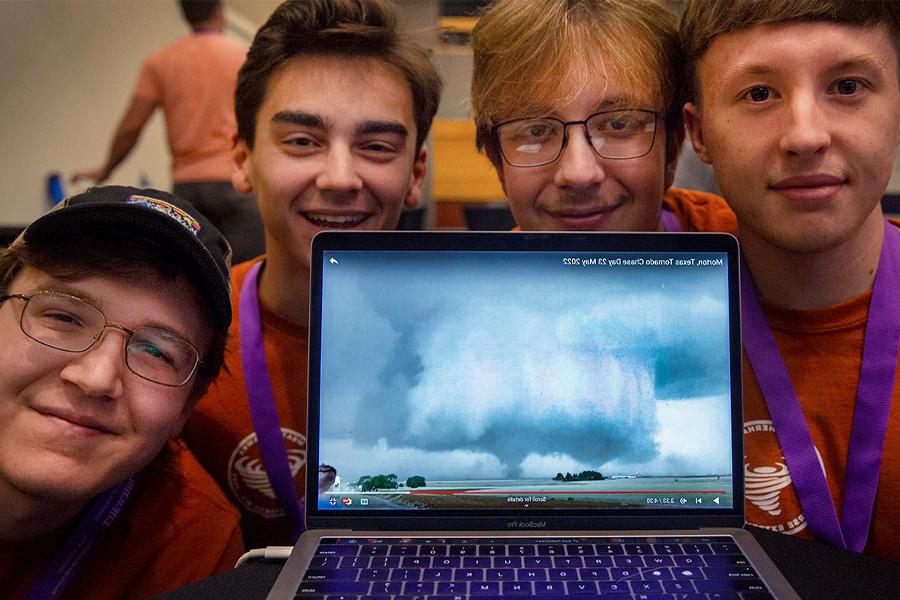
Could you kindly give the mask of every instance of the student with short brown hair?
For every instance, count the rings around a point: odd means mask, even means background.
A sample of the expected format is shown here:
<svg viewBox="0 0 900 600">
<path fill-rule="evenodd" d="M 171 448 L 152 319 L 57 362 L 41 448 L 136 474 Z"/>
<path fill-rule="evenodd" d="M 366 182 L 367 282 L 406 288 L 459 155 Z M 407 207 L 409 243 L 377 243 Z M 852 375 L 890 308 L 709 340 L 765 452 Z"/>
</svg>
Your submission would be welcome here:
<svg viewBox="0 0 900 600">
<path fill-rule="evenodd" d="M 670 189 L 684 132 L 681 113 L 683 101 L 681 76 L 682 54 L 677 31 L 677 18 L 663 3 L 653 0 L 591 0 L 575 3 L 564 0 L 498 0 L 480 17 L 472 36 L 474 59 L 471 96 L 477 131 L 477 141 L 495 167 L 517 223 L 524 230 L 732 230 L 734 219 L 720 198 L 706 194 Z"/>
<path fill-rule="evenodd" d="M 900 458 L 900 383 L 896 376 L 900 338 L 900 233 L 895 222 L 885 220 L 880 203 L 893 170 L 900 134 L 900 7 L 896 2 L 823 0 L 688 0 L 681 25 L 694 92 L 684 111 L 696 154 L 714 167 L 721 190 L 737 216 L 745 265 L 742 282 L 747 520 L 753 524 L 898 561 L 900 557 Z"/>
<path fill-rule="evenodd" d="M 426 172 L 426 138 L 439 101 L 442 83 L 426 51 L 398 31 L 396 8 L 385 0 L 290 0 L 280 5 L 257 33 L 239 76 L 235 102 L 239 130 L 233 155 L 233 182 L 237 190 L 256 193 L 265 227 L 266 255 L 233 267 L 233 302 L 235 315 L 224 374 L 209 391 L 184 431 L 187 443 L 241 510 L 245 538 L 251 547 L 292 543 L 302 527 L 302 506 L 306 473 L 306 372 L 311 241 L 317 232 L 329 229 L 379 230 L 396 228 L 403 209 L 418 205 Z"/>
</svg>

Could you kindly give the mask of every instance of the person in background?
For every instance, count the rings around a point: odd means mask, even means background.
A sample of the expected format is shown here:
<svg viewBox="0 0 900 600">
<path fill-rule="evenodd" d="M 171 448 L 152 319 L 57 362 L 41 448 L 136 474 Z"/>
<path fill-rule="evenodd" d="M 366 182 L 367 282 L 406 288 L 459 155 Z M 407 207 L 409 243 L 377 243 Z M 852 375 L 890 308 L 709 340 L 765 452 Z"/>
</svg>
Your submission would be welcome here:
<svg viewBox="0 0 900 600">
<path fill-rule="evenodd" d="M 237 317 L 231 327 L 225 373 L 209 390 L 185 428 L 184 439 L 241 510 L 244 535 L 250 547 L 292 543 L 301 530 L 306 472 L 307 381 L 306 372 L 311 241 L 316 232 L 332 229 L 375 230 L 396 228 L 403 208 L 418 205 L 426 172 L 425 142 L 440 98 L 442 82 L 427 52 L 398 32 L 396 7 L 384 0 L 290 0 L 280 5 L 257 33 L 239 76 L 235 100 L 238 130 L 232 182 L 239 191 L 256 193 L 265 227 L 266 255 L 234 267 L 232 303 Z"/>
<path fill-rule="evenodd" d="M 238 513 L 176 436 L 202 394 L 219 372 L 231 315 L 228 284 L 229 248 L 221 234 L 184 200 L 154 190 L 110 186 L 94 188 L 62 201 L 56 208 L 33 222 L 0 256 L 0 507 L 0 589 L 4 598 L 138 598 L 156 595 L 231 568 L 243 550 Z"/>
<path fill-rule="evenodd" d="M 883 216 L 880 202 L 891 176 L 900 136 L 900 3 L 829 0 L 688 0 L 681 25 L 693 90 L 683 112 L 698 156 L 713 166 L 723 195 L 736 213 L 743 256 L 742 291 L 744 362 L 744 436 L 747 521 L 752 524 L 900 562 L 900 450 L 900 382 L 896 376 L 900 338 L 900 230 Z"/>
<path fill-rule="evenodd" d="M 232 245 L 235 261 L 243 261 L 259 254 L 264 250 L 263 230 L 257 205 L 252 195 L 237 192 L 230 183 L 231 147 L 236 128 L 232 102 L 238 72 L 246 56 L 246 46 L 226 36 L 223 6 L 219 0 L 180 0 L 181 11 L 193 32 L 151 53 L 144 61 L 128 107 L 113 136 L 106 161 L 99 167 L 72 173 L 71 180 L 104 183 L 135 147 L 144 128 L 157 108 L 162 106 L 172 164 L 173 193 L 189 201 L 223 233 Z"/>
<path fill-rule="evenodd" d="M 734 217 L 721 198 L 705 193 L 671 189 L 684 132 L 681 110 L 683 99 L 681 74 L 682 56 L 675 15 L 659 0 L 590 0 L 574 3 L 564 0 L 497 0 L 482 15 L 472 33 L 474 63 L 471 92 L 478 148 L 484 151 L 495 168 L 518 226 L 523 230 L 612 230 L 655 231 L 705 230 L 734 231 Z"/>
</svg>

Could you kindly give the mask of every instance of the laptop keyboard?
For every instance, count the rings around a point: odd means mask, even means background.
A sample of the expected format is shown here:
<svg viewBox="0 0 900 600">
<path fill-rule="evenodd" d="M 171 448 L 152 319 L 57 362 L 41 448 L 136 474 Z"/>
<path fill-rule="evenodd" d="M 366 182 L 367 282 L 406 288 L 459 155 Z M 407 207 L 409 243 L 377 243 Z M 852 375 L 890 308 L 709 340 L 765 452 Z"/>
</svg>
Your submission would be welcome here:
<svg viewBox="0 0 900 600">
<path fill-rule="evenodd" d="M 625 600 L 759 600 L 773 598 L 731 536 L 684 537 L 653 537 L 615 538 L 602 537 L 548 538 L 323 538 L 296 594 L 296 598 L 330 600 L 457 600 L 498 597 L 581 598 L 596 597 Z"/>
</svg>

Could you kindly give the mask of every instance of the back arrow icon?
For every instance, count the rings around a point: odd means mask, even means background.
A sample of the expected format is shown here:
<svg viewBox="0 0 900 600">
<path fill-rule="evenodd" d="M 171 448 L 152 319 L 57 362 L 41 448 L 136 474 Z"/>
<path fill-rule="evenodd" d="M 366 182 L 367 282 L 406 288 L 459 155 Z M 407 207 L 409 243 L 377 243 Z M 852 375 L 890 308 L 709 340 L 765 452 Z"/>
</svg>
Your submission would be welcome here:
<svg viewBox="0 0 900 600">
<path fill-rule="evenodd" d="M 337 260 L 333 257 L 331 257 L 329 262 L 332 264 L 339 264 Z"/>
</svg>

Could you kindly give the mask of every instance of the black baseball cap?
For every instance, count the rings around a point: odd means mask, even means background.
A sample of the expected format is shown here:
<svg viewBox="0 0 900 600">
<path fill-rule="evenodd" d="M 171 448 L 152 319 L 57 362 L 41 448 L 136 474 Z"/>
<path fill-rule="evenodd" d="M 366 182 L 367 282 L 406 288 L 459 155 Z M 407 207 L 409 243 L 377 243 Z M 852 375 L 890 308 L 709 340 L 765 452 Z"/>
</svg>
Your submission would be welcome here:
<svg viewBox="0 0 900 600">
<path fill-rule="evenodd" d="M 123 186 L 99 186 L 61 200 L 55 207 L 34 221 L 20 234 L 19 239 L 36 245 L 59 236 L 81 235 L 88 244 L 92 234 L 101 231 L 115 231 L 136 240 L 147 240 L 149 245 L 163 246 L 179 257 L 179 266 L 190 274 L 191 282 L 201 293 L 221 326 L 227 329 L 231 322 L 230 278 L 231 248 L 222 233 L 189 202 L 167 192 Z"/>
</svg>

